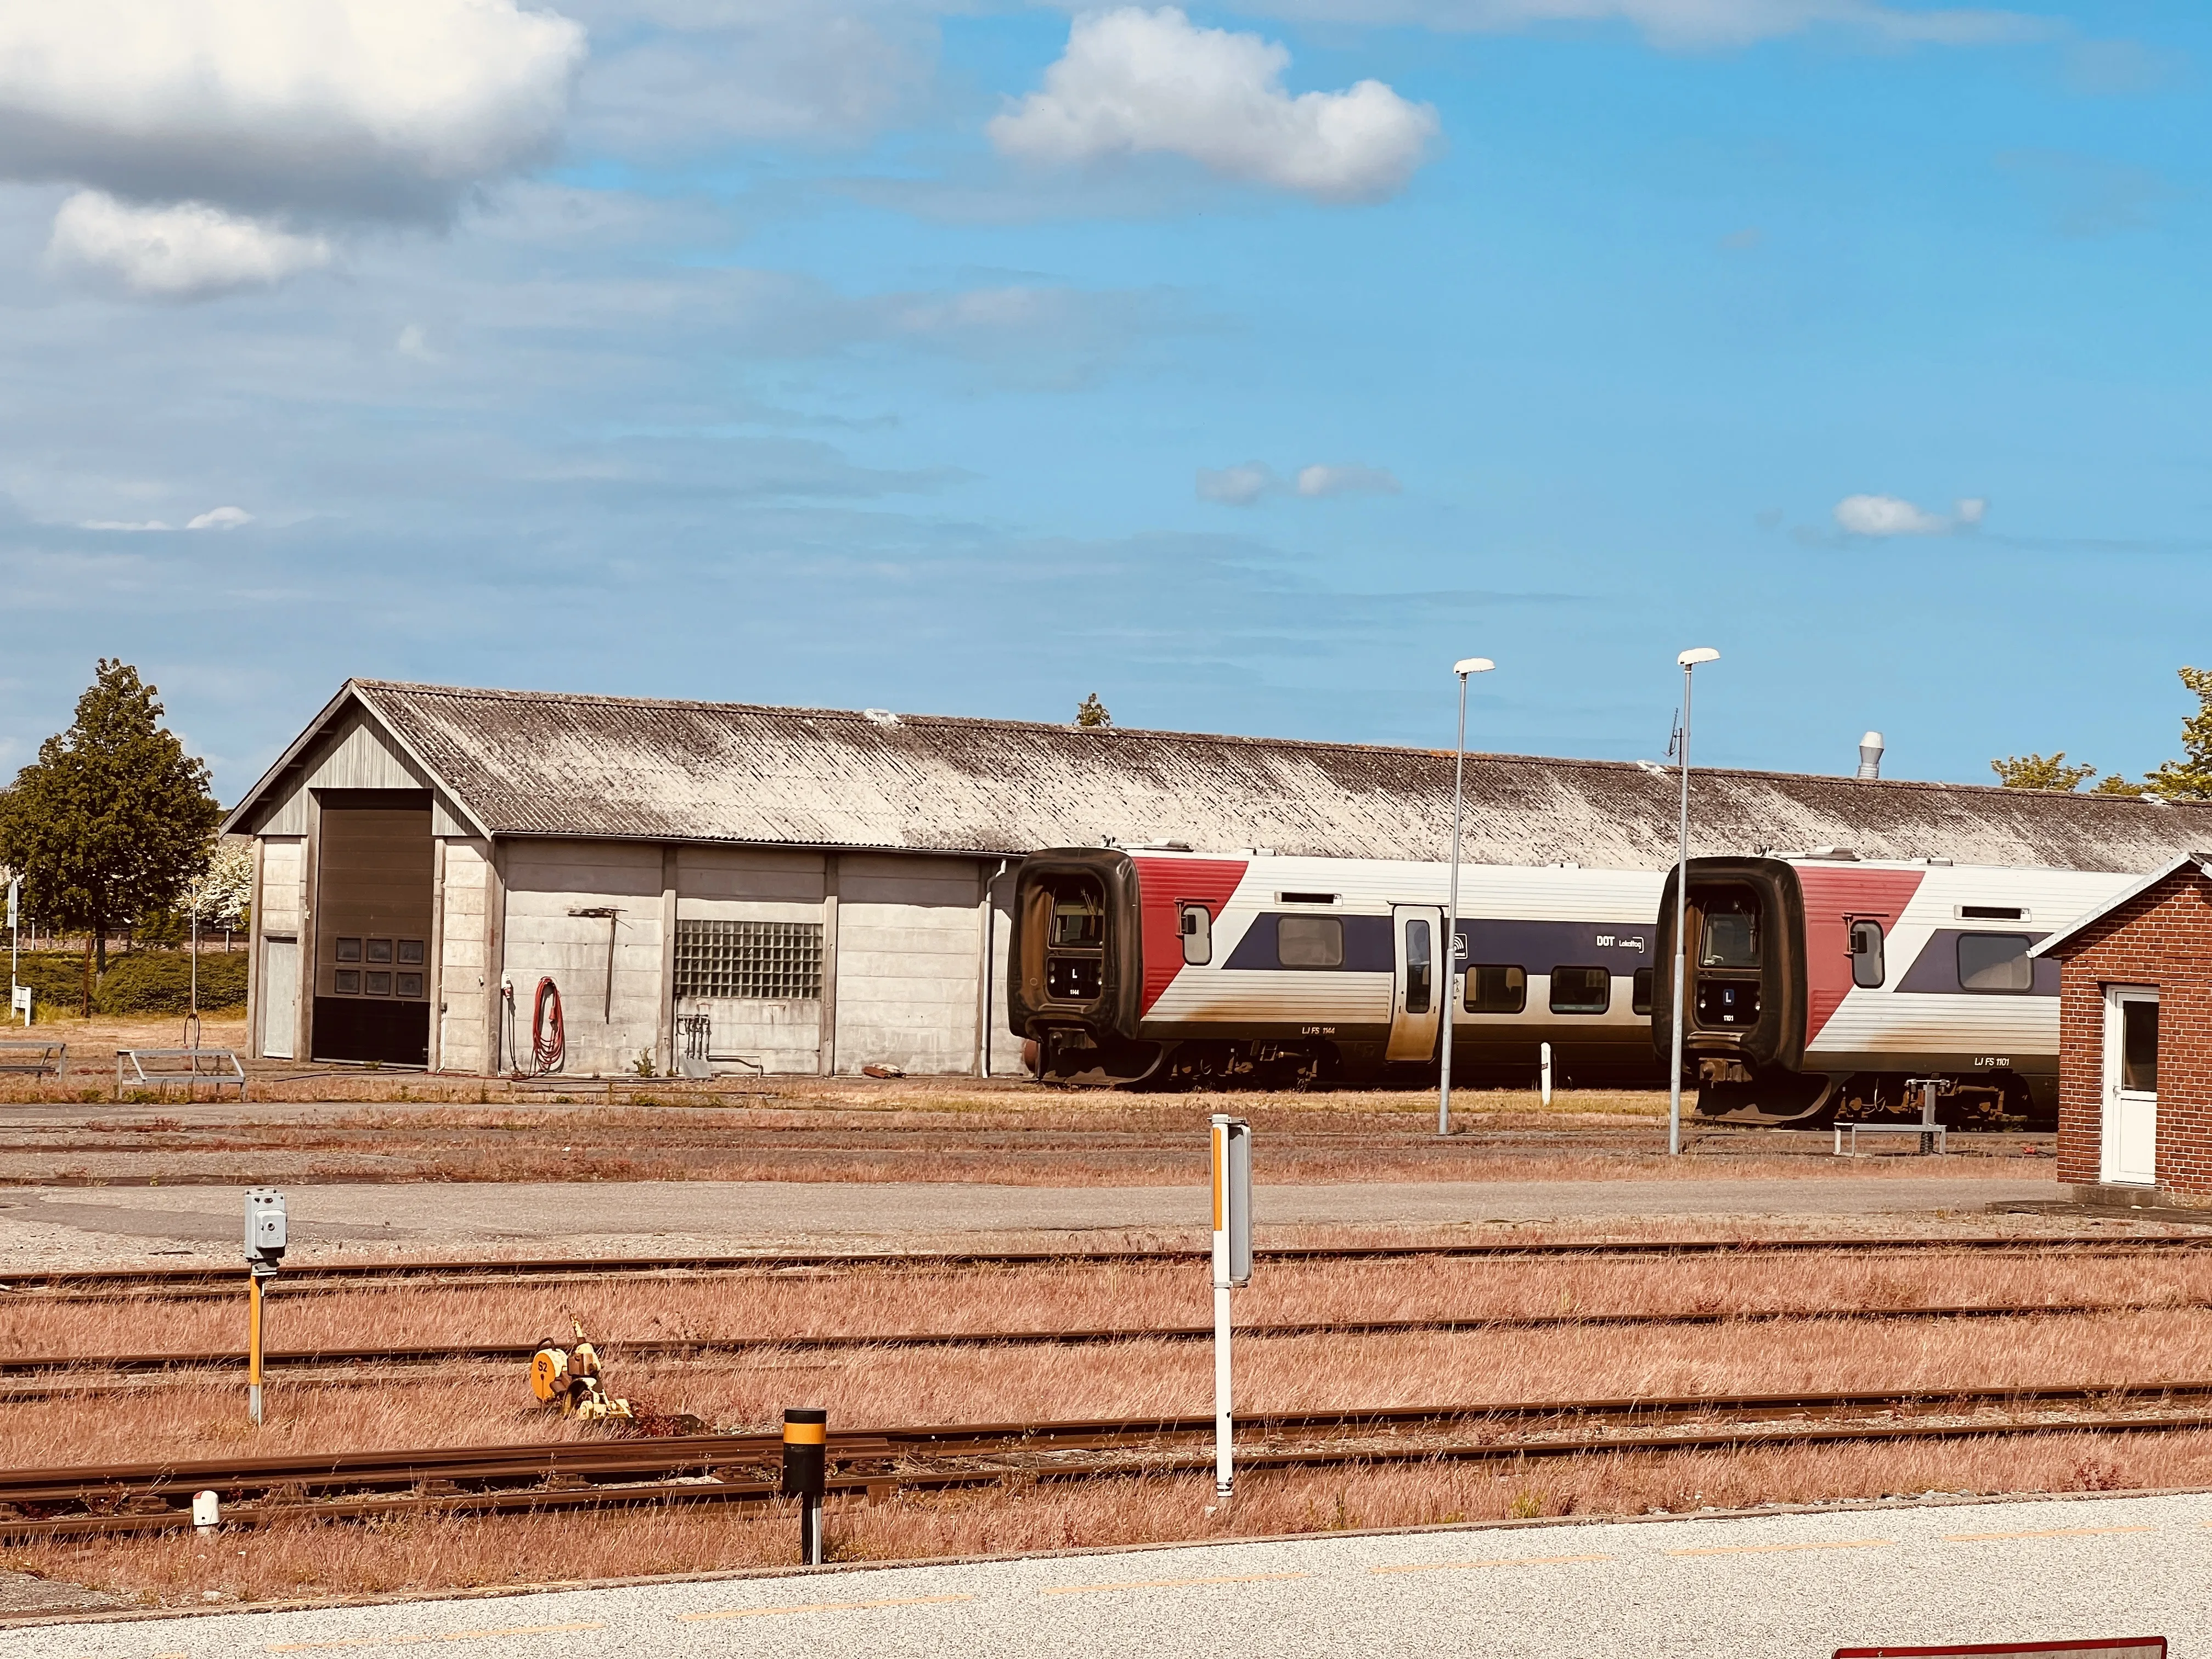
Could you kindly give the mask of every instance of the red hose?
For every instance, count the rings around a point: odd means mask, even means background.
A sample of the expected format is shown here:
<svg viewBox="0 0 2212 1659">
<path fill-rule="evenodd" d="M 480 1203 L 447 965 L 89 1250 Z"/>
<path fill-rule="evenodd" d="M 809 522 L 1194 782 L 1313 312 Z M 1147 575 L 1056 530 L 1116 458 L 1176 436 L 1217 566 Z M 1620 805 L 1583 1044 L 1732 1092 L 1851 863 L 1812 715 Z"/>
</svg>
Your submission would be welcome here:
<svg viewBox="0 0 2212 1659">
<path fill-rule="evenodd" d="M 554 981 L 549 976 L 542 978 L 537 990 L 533 1015 L 533 1058 L 538 1076 L 560 1070 L 565 1057 L 565 1035 L 560 996 Z"/>
</svg>

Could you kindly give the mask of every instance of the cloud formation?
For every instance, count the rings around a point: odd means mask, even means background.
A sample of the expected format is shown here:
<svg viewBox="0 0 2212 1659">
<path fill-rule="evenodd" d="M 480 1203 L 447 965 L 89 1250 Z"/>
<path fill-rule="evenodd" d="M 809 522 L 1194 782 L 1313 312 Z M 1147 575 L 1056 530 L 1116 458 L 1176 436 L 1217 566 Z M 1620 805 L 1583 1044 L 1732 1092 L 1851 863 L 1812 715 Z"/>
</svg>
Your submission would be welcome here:
<svg viewBox="0 0 2212 1659">
<path fill-rule="evenodd" d="M 1905 499 L 1887 495 L 1863 494 L 1845 497 L 1833 507 L 1834 520 L 1844 531 L 1854 535 L 1882 538 L 1906 535 L 1945 535 L 1975 527 L 1982 521 L 1988 503 L 1980 498 L 1961 498 L 1948 514 L 1927 512 Z"/>
<path fill-rule="evenodd" d="M 1076 18 L 1063 56 L 1046 70 L 1043 87 L 988 124 L 991 141 L 1004 155 L 1045 165 L 1079 165 L 1117 156 L 1167 153 L 1184 156 L 1224 177 L 1340 204 L 1380 200 L 1401 191 L 1432 148 L 1441 129 L 1434 107 L 1411 103 L 1380 81 L 1364 80 L 1344 92 L 1290 94 L 1280 85 L 1289 52 L 1256 34 L 1199 27 L 1171 5 L 1151 11 L 1132 7 Z"/>
<path fill-rule="evenodd" d="M 1358 464 L 1312 464 L 1297 468 L 1288 479 L 1279 477 L 1268 465 L 1255 460 L 1221 469 L 1198 469 L 1195 490 L 1199 499 L 1233 506 L 1251 506 L 1267 495 L 1288 493 L 1310 500 L 1354 492 L 1398 494 L 1401 483 L 1390 471 Z"/>
<path fill-rule="evenodd" d="M 240 213 L 434 221 L 446 217 L 470 187 L 546 155 L 566 111 L 570 81 L 584 54 L 583 29 L 572 21 L 500 0 L 69 0 L 69 3 L 0 5 L 0 174 L 20 180 L 80 184 L 137 201 L 202 201 Z"/>
<path fill-rule="evenodd" d="M 322 237 L 295 234 L 197 201 L 161 207 L 135 207 L 100 191 L 86 191 L 70 196 L 57 214 L 46 252 L 50 266 L 105 278 L 136 296 L 179 300 L 198 298 L 247 288 L 270 286 L 295 274 L 327 265 L 333 257 L 331 244 Z"/>
<path fill-rule="evenodd" d="M 1977 46 L 2051 39 L 2063 32 L 2052 21 L 2002 9 L 1887 4 L 1879 0 L 1277 0 L 1267 9 L 1279 15 L 1370 25 L 1406 24 L 1468 32 L 1506 32 L 1549 25 L 1625 22 L 1662 50 L 1694 51 L 1739 48 L 1826 27 L 1850 30 L 1892 45 Z"/>
</svg>

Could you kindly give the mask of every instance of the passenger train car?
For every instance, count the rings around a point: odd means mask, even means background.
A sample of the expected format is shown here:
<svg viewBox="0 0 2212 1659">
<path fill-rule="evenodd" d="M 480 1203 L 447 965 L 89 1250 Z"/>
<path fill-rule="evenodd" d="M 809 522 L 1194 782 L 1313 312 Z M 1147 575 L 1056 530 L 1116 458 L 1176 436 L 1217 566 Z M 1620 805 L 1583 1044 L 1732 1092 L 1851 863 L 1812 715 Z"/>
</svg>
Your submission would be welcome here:
<svg viewBox="0 0 2212 1659">
<path fill-rule="evenodd" d="M 1441 964 L 1449 868 L 1437 864 L 1108 848 L 1043 851 L 1024 860 L 1016 887 L 1009 975 L 1011 1022 L 1034 1046 L 1037 1073 L 1063 1082 L 1194 1084 L 1241 1080 L 1273 1085 L 1425 1075 L 1434 1068 L 1447 981 Z M 1653 1082 L 1664 1075 L 1649 1038 L 1658 872 L 1462 865 L 1459 892 L 1466 988 L 1453 1018 L 1455 1066 L 1465 1075 L 1530 1079 L 1540 1042 L 1552 1043 L 1556 1073 L 1572 1082 Z"/>
<path fill-rule="evenodd" d="M 1684 1038 L 1686 1070 L 1698 1079 L 1700 1113 L 1743 1121 L 1814 1122 L 1908 1107 L 1907 1083 L 1931 1078 L 1942 1081 L 1947 1121 L 1998 1115 L 2055 1123 L 2058 1045 L 2058 963 L 2029 957 L 2031 947 L 2140 878 L 2130 874 L 1868 860 L 1844 853 L 1819 856 L 1692 859 L 1688 872 L 1689 941 Z M 1659 986 L 1652 1037 L 1662 1066 L 1671 1047 L 1674 887 L 1667 882 L 1656 928 Z"/>
</svg>

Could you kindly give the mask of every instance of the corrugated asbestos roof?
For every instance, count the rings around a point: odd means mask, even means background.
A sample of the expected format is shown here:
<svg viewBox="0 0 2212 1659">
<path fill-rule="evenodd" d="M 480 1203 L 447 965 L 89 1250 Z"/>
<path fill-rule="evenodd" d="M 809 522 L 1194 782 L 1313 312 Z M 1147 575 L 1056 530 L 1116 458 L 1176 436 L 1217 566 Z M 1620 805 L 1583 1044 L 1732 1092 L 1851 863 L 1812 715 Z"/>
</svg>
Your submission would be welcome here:
<svg viewBox="0 0 2212 1659">
<path fill-rule="evenodd" d="M 1435 860 L 1448 857 L 1453 769 L 1449 751 L 915 715 L 884 720 L 864 713 L 351 681 L 347 688 L 491 834 L 1013 854 L 1053 846 L 1181 840 L 1202 851 L 1265 846 L 1279 854 Z M 1865 856 L 2126 871 L 2151 869 L 2212 836 L 2201 808 L 2000 788 L 1723 769 L 1693 775 L 1693 850 L 1705 854 L 1845 846 Z M 1475 754 L 1467 761 L 1467 860 L 1662 869 L 1673 863 L 1675 779 L 1634 763 Z"/>
</svg>

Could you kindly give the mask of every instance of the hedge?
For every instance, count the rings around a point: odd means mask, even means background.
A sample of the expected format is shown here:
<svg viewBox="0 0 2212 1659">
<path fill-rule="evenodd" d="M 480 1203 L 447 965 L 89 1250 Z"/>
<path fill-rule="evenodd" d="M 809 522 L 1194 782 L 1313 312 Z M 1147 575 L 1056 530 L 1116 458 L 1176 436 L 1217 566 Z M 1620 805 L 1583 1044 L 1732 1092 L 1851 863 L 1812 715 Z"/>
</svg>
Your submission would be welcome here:
<svg viewBox="0 0 2212 1659">
<path fill-rule="evenodd" d="M 141 951 L 111 955 L 109 970 L 98 982 L 94 998 L 95 1012 L 106 1015 L 182 1014 L 190 1008 L 190 952 Z M 80 951 L 42 951 L 21 955 L 16 981 L 33 988 L 34 1015 L 75 1016 L 80 1012 L 84 957 Z M 244 1006 L 246 998 L 247 952 L 202 953 L 199 966 L 199 1003 L 204 1012 Z"/>
</svg>

